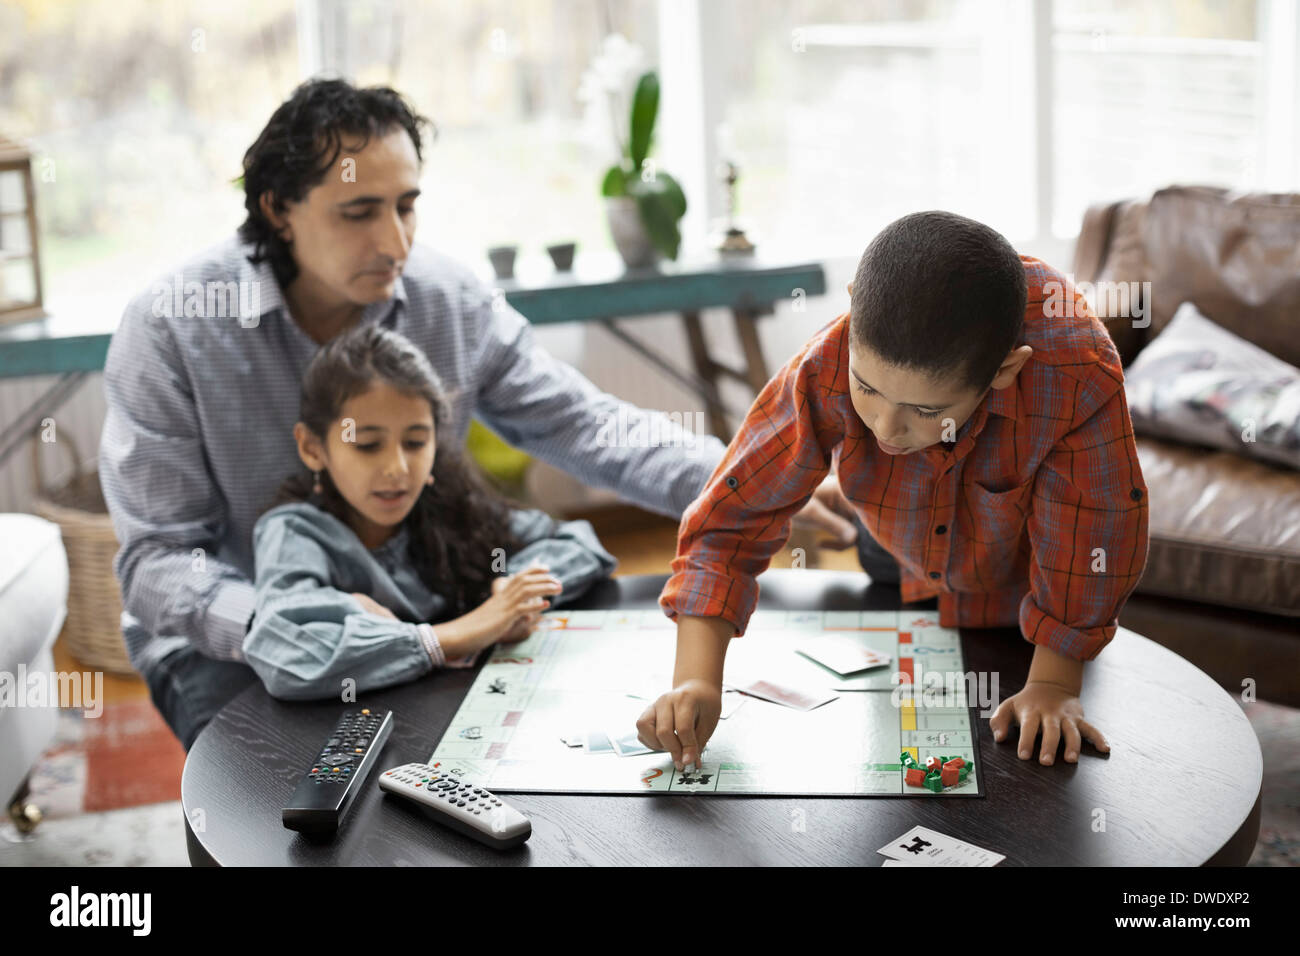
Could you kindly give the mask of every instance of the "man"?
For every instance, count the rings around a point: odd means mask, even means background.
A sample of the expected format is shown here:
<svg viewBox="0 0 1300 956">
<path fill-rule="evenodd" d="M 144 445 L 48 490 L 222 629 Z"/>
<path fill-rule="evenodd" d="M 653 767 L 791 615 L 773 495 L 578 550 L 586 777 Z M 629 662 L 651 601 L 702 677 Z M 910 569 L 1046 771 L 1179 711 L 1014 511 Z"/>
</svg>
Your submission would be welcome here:
<svg viewBox="0 0 1300 956">
<path fill-rule="evenodd" d="M 535 345 L 528 321 L 493 299 L 467 268 L 413 242 L 424 120 L 388 88 L 357 89 L 340 79 L 304 82 L 277 110 L 243 159 L 246 220 L 236 236 L 196 257 L 131 301 L 110 347 L 103 376 L 108 408 L 100 449 L 100 479 L 121 548 L 114 562 L 124 602 L 122 625 L 130 659 L 148 683 L 154 702 L 187 749 L 217 710 L 256 678 L 241 652 L 254 605 L 251 527 L 283 479 L 302 467 L 292 438 L 302 372 L 321 344 L 359 323 L 377 322 L 399 331 L 425 350 L 449 393 L 454 425 L 462 439 L 473 415 L 510 443 L 592 484 L 677 518 L 699 493 L 725 450 L 715 437 L 699 436 L 697 456 L 679 450 L 691 439 L 664 417 L 656 424 L 666 439 L 660 448 L 609 447 L 600 443 L 601 423 L 622 413 L 634 427 L 658 415 L 623 404 Z M 847 547 L 856 534 L 835 486 L 828 484 L 803 512 Z"/>
</svg>

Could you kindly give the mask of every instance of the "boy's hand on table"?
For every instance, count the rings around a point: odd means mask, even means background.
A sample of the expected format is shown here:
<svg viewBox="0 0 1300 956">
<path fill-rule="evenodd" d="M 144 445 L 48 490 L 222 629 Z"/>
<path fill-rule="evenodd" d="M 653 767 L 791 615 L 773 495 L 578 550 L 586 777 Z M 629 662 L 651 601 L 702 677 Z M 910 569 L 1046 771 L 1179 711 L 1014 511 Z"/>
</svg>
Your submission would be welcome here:
<svg viewBox="0 0 1300 956">
<path fill-rule="evenodd" d="M 846 550 L 857 542 L 857 529 L 851 519 L 853 515 L 852 508 L 842 491 L 835 476 L 830 474 L 816 490 L 805 506 L 793 516 L 792 522 L 797 525 L 819 529 L 832 537 L 818 541 L 819 546 L 832 550 Z"/>
<path fill-rule="evenodd" d="M 990 726 L 998 743 L 1009 738 L 1012 720 L 1020 727 L 1018 750 L 1019 759 L 1030 759 L 1033 754 L 1036 735 L 1042 729 L 1042 743 L 1039 753 L 1040 762 L 1045 765 L 1053 764 L 1059 741 L 1064 737 L 1066 762 L 1076 763 L 1081 747 L 1081 737 L 1089 740 L 1103 753 L 1109 753 L 1109 746 L 1102 734 L 1083 718 L 1083 709 L 1075 690 L 1054 683 L 1030 680 L 1020 692 L 1004 700 L 990 719 Z"/>
<path fill-rule="evenodd" d="M 688 679 L 650 704 L 636 721 L 639 743 L 653 750 L 670 752 L 676 769 L 681 770 L 688 765 L 700 766 L 701 752 L 716 728 L 721 712 L 721 687 L 700 679 Z"/>
</svg>

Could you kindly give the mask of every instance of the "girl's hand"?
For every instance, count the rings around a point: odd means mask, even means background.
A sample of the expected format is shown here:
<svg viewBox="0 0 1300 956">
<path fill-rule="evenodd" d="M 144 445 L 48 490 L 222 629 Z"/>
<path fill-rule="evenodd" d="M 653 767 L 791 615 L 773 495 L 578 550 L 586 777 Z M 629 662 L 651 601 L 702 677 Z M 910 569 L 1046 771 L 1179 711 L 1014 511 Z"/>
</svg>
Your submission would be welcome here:
<svg viewBox="0 0 1300 956">
<path fill-rule="evenodd" d="M 351 595 L 359 602 L 366 613 L 397 620 L 396 616 L 391 610 L 375 601 L 367 595 L 354 591 Z"/>
<path fill-rule="evenodd" d="M 524 615 L 517 619 L 513 627 L 499 638 L 499 642 L 514 643 L 524 640 L 529 636 L 540 621 L 542 612 L 538 610 Z M 510 579 L 508 576 L 493 579 L 492 586 L 492 592 L 495 596 L 506 586 Z"/>
<path fill-rule="evenodd" d="M 1066 762 L 1076 763 L 1081 747 L 1081 737 L 1089 740 L 1103 753 L 1109 753 L 1109 746 L 1104 737 L 1095 727 L 1083 719 L 1083 709 L 1077 696 L 1069 689 L 1053 683 L 1029 681 L 1020 692 L 1004 700 L 989 721 L 996 741 L 1000 742 L 1009 737 L 1012 719 L 1020 726 L 1019 757 L 1024 761 L 1032 756 L 1035 739 L 1041 727 L 1043 737 L 1039 758 L 1043 765 L 1053 764 L 1060 739 L 1064 737 Z"/>
<path fill-rule="evenodd" d="M 544 567 L 532 567 L 505 578 L 492 581 L 492 596 L 477 608 L 467 614 L 439 626 L 439 638 L 449 658 L 463 656 L 501 640 L 516 641 L 526 637 L 549 604 L 546 596 L 560 593 L 563 585 Z"/>
</svg>

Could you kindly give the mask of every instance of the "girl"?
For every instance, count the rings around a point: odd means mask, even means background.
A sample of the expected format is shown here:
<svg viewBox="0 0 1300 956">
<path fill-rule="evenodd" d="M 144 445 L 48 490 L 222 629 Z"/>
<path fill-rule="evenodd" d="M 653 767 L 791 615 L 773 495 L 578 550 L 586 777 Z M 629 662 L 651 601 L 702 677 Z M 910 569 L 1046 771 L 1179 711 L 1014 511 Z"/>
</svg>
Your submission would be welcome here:
<svg viewBox="0 0 1300 956">
<path fill-rule="evenodd" d="M 254 527 L 256 611 L 243 647 L 245 657 L 273 696 L 286 699 L 335 698 L 350 687 L 358 692 L 411 680 L 436 667 L 470 667 L 480 651 L 498 641 L 516 642 L 528 636 L 556 594 L 570 601 L 610 574 L 616 565 L 585 520 L 558 523 L 541 511 L 514 509 L 491 489 L 460 455 L 440 385 L 425 355 L 404 336 L 375 324 L 363 324 L 329 341 L 312 359 L 301 386 L 300 421 L 293 427 L 300 457 L 312 474 L 289 477 Z"/>
</svg>

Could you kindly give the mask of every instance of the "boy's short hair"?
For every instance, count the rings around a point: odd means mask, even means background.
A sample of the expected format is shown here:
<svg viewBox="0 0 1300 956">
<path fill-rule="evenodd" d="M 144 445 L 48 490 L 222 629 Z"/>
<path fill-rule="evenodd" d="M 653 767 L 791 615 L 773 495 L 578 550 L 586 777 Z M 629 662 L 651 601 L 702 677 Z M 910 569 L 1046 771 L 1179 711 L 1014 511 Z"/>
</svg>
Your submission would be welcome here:
<svg viewBox="0 0 1300 956">
<path fill-rule="evenodd" d="M 946 211 L 927 211 L 904 216 L 884 228 L 867 247 L 860 260 L 852 283 L 850 329 L 852 343 L 867 348 L 889 364 L 926 373 L 933 377 L 958 376 L 962 387 L 983 393 L 1009 351 L 1020 343 L 1028 292 L 1024 266 L 1014 248 L 1000 233 L 981 223 Z"/>
</svg>

